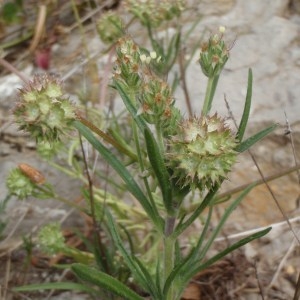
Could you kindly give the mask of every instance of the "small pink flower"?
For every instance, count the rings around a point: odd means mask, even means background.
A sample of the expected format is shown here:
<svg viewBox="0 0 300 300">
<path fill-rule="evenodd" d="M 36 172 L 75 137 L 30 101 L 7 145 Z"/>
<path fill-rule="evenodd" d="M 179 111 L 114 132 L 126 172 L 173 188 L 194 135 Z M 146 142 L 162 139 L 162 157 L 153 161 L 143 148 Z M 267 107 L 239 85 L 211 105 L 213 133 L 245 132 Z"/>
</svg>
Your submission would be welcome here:
<svg viewBox="0 0 300 300">
<path fill-rule="evenodd" d="M 49 48 L 37 49 L 35 52 L 35 62 L 38 67 L 44 70 L 48 70 L 49 69 L 51 54 L 51 48 L 47 47 Z"/>
</svg>

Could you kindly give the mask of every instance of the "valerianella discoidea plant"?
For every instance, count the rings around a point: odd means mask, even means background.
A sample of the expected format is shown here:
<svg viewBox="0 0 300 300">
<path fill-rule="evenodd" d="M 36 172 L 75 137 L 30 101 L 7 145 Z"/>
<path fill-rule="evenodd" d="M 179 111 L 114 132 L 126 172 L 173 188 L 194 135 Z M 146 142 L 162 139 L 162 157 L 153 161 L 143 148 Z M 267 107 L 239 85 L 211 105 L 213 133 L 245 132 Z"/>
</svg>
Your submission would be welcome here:
<svg viewBox="0 0 300 300">
<path fill-rule="evenodd" d="M 242 119 L 236 137 L 222 118 L 216 114 L 212 115 L 210 111 L 219 76 L 228 58 L 228 50 L 221 36 L 215 35 L 202 48 L 200 56 L 200 65 L 208 80 L 207 88 L 201 115 L 184 120 L 179 110 L 175 108 L 171 89 L 167 83 L 155 76 L 151 68 L 151 59 L 159 64 L 161 60 L 154 52 L 148 52 L 139 47 L 129 38 L 121 38 L 116 45 L 116 59 L 113 78 L 113 86 L 120 94 L 132 118 L 133 137 L 135 142 L 137 156 L 132 151 L 121 144 L 99 129 L 94 124 L 75 113 L 75 109 L 63 95 L 60 84 L 56 79 L 46 76 L 38 76 L 24 88 L 20 90 L 20 102 L 14 112 L 21 129 L 26 130 L 39 140 L 59 140 L 59 134 L 73 127 L 77 129 L 116 172 L 124 182 L 127 189 L 139 203 L 152 223 L 153 240 L 149 240 L 162 255 L 146 259 L 128 242 L 123 240 L 121 232 L 128 231 L 127 227 L 118 228 L 118 223 L 108 207 L 103 208 L 103 218 L 114 243 L 114 248 L 119 251 L 131 272 L 134 283 L 143 294 L 154 300 L 180 300 L 184 289 L 194 276 L 239 247 L 266 234 L 269 228 L 247 237 L 227 247 L 220 252 L 206 259 L 209 250 L 230 214 L 252 187 L 250 186 L 229 205 L 217 226 L 209 230 L 215 197 L 221 184 L 236 161 L 237 153 L 247 150 L 251 145 L 273 130 L 274 126 L 257 134 L 246 141 L 242 141 L 248 119 L 251 101 L 252 83 L 252 74 L 249 70 L 249 77 L 246 102 Z M 104 288 L 123 299 L 144 299 L 140 295 L 118 279 L 97 268 L 94 255 L 73 249 L 64 248 L 64 240 L 56 224 L 39 234 L 40 244 L 84 262 L 72 264 L 71 269 L 83 282 Z M 186 253 L 181 251 L 181 237 L 200 215 L 206 222 L 194 246 Z M 149 175 L 143 177 L 142 182 L 136 180 L 136 173 L 131 173 L 132 168 L 122 161 L 100 140 L 96 138 L 93 131 L 116 148 L 131 157 L 140 164 L 139 169 L 142 173 L 146 170 Z M 193 189 L 200 189 L 200 201 L 195 202 L 195 209 L 187 214 L 181 215 L 181 205 L 185 197 Z M 152 9 L 159 11 L 159 2 L 154 0 L 144 1 L 127 0 L 128 3 L 147 3 L 158 4 Z M 146 14 L 137 10 L 148 24 L 152 11 L 150 5 Z M 43 179 L 21 196 L 24 197 L 35 189 L 42 189 Z M 50 145 L 45 144 L 41 151 L 47 156 L 51 155 Z M 93 203 L 92 193 L 84 193 L 91 196 L 90 203 L 91 211 L 100 207 Z M 22 172 L 15 172 L 8 183 L 13 183 Z M 140 240 L 133 235 L 132 241 L 141 244 Z M 23 178 L 18 183 L 20 187 L 25 185 Z M 202 215 L 209 206 L 208 216 Z M 154 264 L 156 274 L 150 273 Z M 93 217 L 96 223 L 97 213 Z M 145 151 L 140 150 L 145 145 Z"/>
</svg>

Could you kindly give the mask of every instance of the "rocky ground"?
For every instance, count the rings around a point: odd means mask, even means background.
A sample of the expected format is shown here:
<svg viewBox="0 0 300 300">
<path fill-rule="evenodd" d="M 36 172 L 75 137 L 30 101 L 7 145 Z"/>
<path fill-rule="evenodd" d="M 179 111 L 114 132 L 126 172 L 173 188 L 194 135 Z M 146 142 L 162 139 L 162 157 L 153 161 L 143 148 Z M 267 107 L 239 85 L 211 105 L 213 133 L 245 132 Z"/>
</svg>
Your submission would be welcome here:
<svg viewBox="0 0 300 300">
<path fill-rule="evenodd" d="M 253 94 L 253 104 L 250 119 L 249 135 L 272 123 L 279 123 L 278 129 L 271 135 L 252 149 L 252 157 L 248 154 L 241 156 L 234 172 L 224 187 L 224 192 L 261 178 L 253 161 L 253 156 L 265 177 L 282 173 L 295 166 L 295 159 L 299 161 L 300 137 L 300 84 L 300 2 L 284 0 L 247 1 L 241 0 L 202 1 L 189 1 L 193 8 L 184 16 L 183 30 L 186 30 L 197 17 L 202 16 L 191 37 L 196 40 L 204 32 L 208 34 L 217 30 L 220 25 L 226 26 L 226 38 L 232 42 L 231 57 L 221 76 L 213 109 L 228 117 L 228 112 L 224 100 L 224 93 L 235 118 L 240 118 L 246 93 L 248 68 L 252 68 L 254 77 Z M 246 235 L 247 231 L 266 226 L 273 225 L 273 229 L 268 236 L 247 246 L 240 252 L 217 265 L 211 270 L 198 276 L 190 286 L 185 299 L 292 299 L 296 286 L 297 277 L 300 270 L 299 257 L 299 244 L 295 239 L 281 211 L 288 217 L 295 232 L 299 235 L 299 213 L 300 189 L 296 171 L 269 182 L 273 196 L 265 185 L 260 185 L 251 192 L 229 221 L 218 243 L 236 240 L 236 234 Z M 60 173 L 49 169 L 48 165 L 38 160 L 34 150 L 34 143 L 18 131 L 13 124 L 9 111 L 15 104 L 16 89 L 22 84 L 17 77 L 1 69 L 0 91 L 0 199 L 6 196 L 5 178 L 9 170 L 22 162 L 38 166 L 63 194 L 75 198 L 79 193 L 76 182 L 61 177 Z M 4 240 L 0 241 L 0 257 L 3 267 L 0 271 L 6 273 L 8 252 L 16 256 L 16 249 L 22 245 L 22 235 L 34 233 L 42 223 L 54 220 L 65 221 L 71 212 L 64 207 L 50 201 L 41 202 L 34 199 L 24 202 L 18 202 L 13 199 L 8 204 L 7 210 L 8 222 Z M 75 97 L 82 85 L 85 69 L 80 47 L 81 39 L 76 27 L 70 34 L 64 35 L 53 44 L 50 72 L 61 74 L 70 93 Z M 206 82 L 195 59 L 191 64 L 186 75 L 194 112 L 199 112 L 204 95 Z M 29 78 L 36 72 L 41 72 L 32 62 L 33 58 L 24 47 L 11 50 L 12 63 Z M 99 60 L 99 66 L 105 66 L 108 56 L 99 55 L 104 48 L 90 25 L 86 25 L 91 56 Z M 185 110 L 185 103 L 181 101 L 183 93 L 180 89 L 176 95 L 178 106 Z M 206 290 L 202 290 L 202 298 L 199 294 L 199 282 L 205 280 L 209 283 Z M 70 294 L 61 294 L 57 296 L 49 295 L 48 299 L 70 299 Z M 13 258 L 11 268 L 17 266 L 18 258 Z M 285 135 L 287 128 L 287 119 L 292 132 Z M 49 274 L 40 275 L 45 271 L 38 270 L 36 276 L 48 276 Z M 214 284 L 220 287 L 221 295 L 217 293 Z M 133 35 L 140 39 L 139 28 Z M 232 291 L 225 298 L 224 291 Z"/>
</svg>

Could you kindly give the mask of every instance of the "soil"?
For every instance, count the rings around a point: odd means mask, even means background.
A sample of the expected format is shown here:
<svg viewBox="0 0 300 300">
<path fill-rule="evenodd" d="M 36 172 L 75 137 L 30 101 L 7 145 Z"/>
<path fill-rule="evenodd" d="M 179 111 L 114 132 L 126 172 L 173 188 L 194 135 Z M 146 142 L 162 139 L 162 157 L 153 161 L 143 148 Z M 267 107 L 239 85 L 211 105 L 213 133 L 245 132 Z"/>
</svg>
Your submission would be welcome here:
<svg viewBox="0 0 300 300">
<path fill-rule="evenodd" d="M 292 132 L 288 132 L 284 122 L 269 136 L 255 146 L 250 154 L 246 152 L 239 157 L 239 161 L 223 188 L 222 194 L 235 189 L 242 190 L 244 185 L 260 179 L 261 184 L 254 188 L 229 219 L 220 236 L 215 243 L 211 255 L 240 238 L 247 236 L 250 231 L 272 226 L 271 234 L 247 245 L 195 276 L 187 288 L 182 299 L 189 300 L 228 299 L 243 299 L 247 300 L 262 299 L 293 299 L 300 270 L 299 259 L 299 244 L 295 238 L 291 229 L 298 235 L 300 220 L 300 191 L 297 171 L 295 165 L 299 159 L 300 137 L 300 122 L 293 119 Z M 74 280 L 73 274 L 56 269 L 55 263 L 70 263 L 69 259 L 62 255 L 54 257 L 46 256 L 34 245 L 36 232 L 41 225 L 55 219 L 64 224 L 66 240 L 81 250 L 84 246 L 71 229 L 77 227 L 87 238 L 91 238 L 92 226 L 90 220 L 64 206 L 48 200 L 41 202 L 35 199 L 29 199 L 24 202 L 18 202 L 13 198 L 8 204 L 3 216 L 7 226 L 0 240 L 0 300 L 17 299 L 90 299 L 85 295 L 78 293 L 50 291 L 27 293 L 12 293 L 11 288 L 25 284 Z M 106 68 L 110 61 L 109 54 L 103 55 L 102 51 L 107 50 L 96 35 L 94 26 L 95 18 L 111 5 L 118 10 L 118 3 L 99 1 L 99 8 L 90 9 L 85 0 L 78 7 L 81 18 L 98 9 L 97 13 L 85 21 L 83 25 L 92 57 L 96 60 L 99 70 L 98 75 L 82 57 L 81 34 L 70 5 L 71 1 L 58 1 L 60 9 L 53 8 L 52 15 L 47 20 L 47 33 L 33 51 L 28 51 L 32 45 L 33 37 L 6 49 L 5 58 L 29 77 L 36 72 L 45 72 L 40 68 L 46 65 L 37 62 L 41 51 L 51 49 L 48 71 L 61 75 L 72 100 L 76 101 L 83 88 L 83 78 L 97 78 L 86 82 L 87 97 L 93 100 L 99 98 L 99 87 L 107 79 Z M 10 111 L 14 106 L 16 89 L 20 84 L 4 67 L 0 72 L 0 88 L 5 86 L 0 105 L 0 171 L 0 189 L 1 195 L 6 195 L 5 178 L 10 169 L 22 162 L 38 165 L 60 192 L 75 201 L 81 202 L 80 190 L 76 181 L 62 177 L 61 173 L 54 171 L 44 162 L 40 161 L 35 152 L 35 144 L 25 135 L 17 131 L 12 122 Z M 220 1 L 214 6 L 208 1 L 202 1 L 198 8 L 204 15 L 204 23 L 218 16 L 224 16 L 234 10 L 234 5 L 239 1 Z M 36 11 L 29 0 L 27 23 L 6 27 L 7 31 L 3 33 L 1 43 L 13 42 L 21 29 L 28 28 L 34 24 Z M 251 125 L 247 135 L 249 136 L 265 127 L 279 120 L 273 115 L 266 120 L 261 116 Z M 290 18 L 299 13 L 297 1 L 286 2 L 285 15 L 288 9 Z M 226 202 L 217 206 L 212 226 L 218 223 L 219 217 L 227 206 Z M 268 186 L 263 182 L 270 176 L 279 177 L 268 182 Z M 143 39 L 137 27 L 134 38 Z M 269 103 L 259 105 L 277 105 L 269 99 Z M 194 233 L 201 229 L 195 224 Z M 260 167 L 263 178 L 255 165 Z M 118 99 L 114 106 L 118 110 Z M 190 20 L 186 16 L 185 23 Z M 233 82 L 231 88 L 236 89 Z"/>
</svg>

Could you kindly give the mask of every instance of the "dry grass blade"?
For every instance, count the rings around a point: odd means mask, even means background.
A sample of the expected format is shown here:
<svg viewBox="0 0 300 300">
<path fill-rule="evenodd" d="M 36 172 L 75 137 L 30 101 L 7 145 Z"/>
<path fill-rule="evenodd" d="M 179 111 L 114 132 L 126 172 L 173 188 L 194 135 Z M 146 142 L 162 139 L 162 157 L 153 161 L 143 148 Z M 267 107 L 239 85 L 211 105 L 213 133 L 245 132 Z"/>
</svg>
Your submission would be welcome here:
<svg viewBox="0 0 300 300">
<path fill-rule="evenodd" d="M 285 263 L 290 255 L 293 251 L 295 247 L 295 240 L 296 242 L 295 238 L 284 256 L 281 260 L 271 281 L 267 289 L 268 290 L 274 286 L 279 275 L 281 271 L 284 266 Z"/>
<path fill-rule="evenodd" d="M 46 5 L 40 5 L 39 8 L 39 10 L 37 22 L 35 28 L 35 33 L 29 49 L 30 52 L 33 52 L 37 47 L 40 42 L 44 31 L 46 19 L 47 12 L 47 8 Z"/>
<path fill-rule="evenodd" d="M 184 65 L 184 58 L 185 54 L 184 50 L 185 49 L 181 50 L 179 57 L 179 66 L 181 75 L 182 87 L 185 96 L 185 100 L 188 111 L 189 116 L 192 117 L 193 113 L 193 111 L 189 94 L 186 81 L 186 71 Z"/>
</svg>

